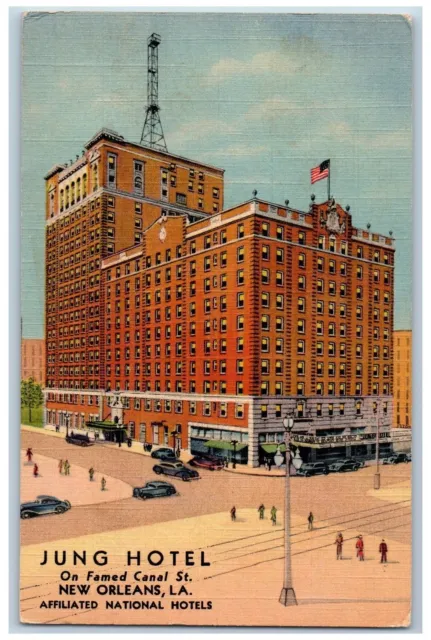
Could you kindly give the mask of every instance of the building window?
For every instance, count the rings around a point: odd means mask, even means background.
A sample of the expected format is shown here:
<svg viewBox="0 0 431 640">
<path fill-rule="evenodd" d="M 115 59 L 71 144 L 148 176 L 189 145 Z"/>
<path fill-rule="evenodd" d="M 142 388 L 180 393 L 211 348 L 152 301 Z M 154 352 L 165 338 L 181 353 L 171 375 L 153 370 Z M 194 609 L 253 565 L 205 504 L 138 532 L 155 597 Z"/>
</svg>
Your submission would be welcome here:
<svg viewBox="0 0 431 640">
<path fill-rule="evenodd" d="M 115 189 L 116 187 L 116 174 L 117 160 L 117 156 L 114 154 L 109 153 L 111 154 L 108 154 L 108 188 L 112 188 Z"/>
</svg>

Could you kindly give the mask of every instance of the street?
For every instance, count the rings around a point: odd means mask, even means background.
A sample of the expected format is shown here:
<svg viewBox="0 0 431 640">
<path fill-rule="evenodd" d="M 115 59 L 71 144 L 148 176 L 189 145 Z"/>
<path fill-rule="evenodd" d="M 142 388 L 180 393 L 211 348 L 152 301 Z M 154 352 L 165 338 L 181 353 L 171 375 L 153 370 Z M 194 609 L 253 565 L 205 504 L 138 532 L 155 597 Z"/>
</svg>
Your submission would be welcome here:
<svg viewBox="0 0 431 640">
<path fill-rule="evenodd" d="M 184 482 L 163 476 L 159 477 L 175 484 L 180 495 L 169 498 L 141 501 L 131 497 L 133 486 L 140 486 L 157 477 L 151 469 L 157 461 L 149 457 L 132 453 L 126 449 L 99 444 L 87 448 L 68 444 L 62 439 L 39 433 L 22 430 L 22 450 L 32 446 L 36 461 L 38 454 L 58 460 L 68 458 L 72 468 L 72 481 L 77 466 L 87 470 L 93 465 L 97 477 L 107 475 L 130 485 L 130 498 L 74 506 L 79 501 L 79 486 L 74 492 L 72 483 L 68 495 L 57 495 L 54 478 L 51 493 L 57 497 L 70 500 L 73 508 L 68 512 L 54 519 L 50 516 L 31 519 L 21 523 L 21 545 L 27 545 L 116 530 L 214 513 L 227 512 L 235 505 L 239 516 L 242 508 L 256 509 L 263 502 L 269 511 L 273 504 L 279 509 L 283 508 L 284 481 L 282 477 L 261 477 L 199 469 L 200 481 Z M 292 512 L 299 516 L 306 518 L 309 512 L 313 511 L 318 527 L 319 520 L 336 519 L 341 514 L 349 512 L 359 513 L 362 509 L 381 508 L 382 504 L 377 492 L 372 492 L 374 469 L 373 465 L 355 472 L 307 478 L 292 478 Z M 388 486 L 410 481 L 410 463 L 381 467 L 382 481 L 382 491 Z M 393 539 L 407 543 L 411 537 L 407 527 L 392 532 Z M 372 530 L 372 526 L 364 522 L 362 531 Z M 35 497 L 40 493 L 35 481 Z M 44 473 L 43 464 L 39 472 Z"/>
</svg>

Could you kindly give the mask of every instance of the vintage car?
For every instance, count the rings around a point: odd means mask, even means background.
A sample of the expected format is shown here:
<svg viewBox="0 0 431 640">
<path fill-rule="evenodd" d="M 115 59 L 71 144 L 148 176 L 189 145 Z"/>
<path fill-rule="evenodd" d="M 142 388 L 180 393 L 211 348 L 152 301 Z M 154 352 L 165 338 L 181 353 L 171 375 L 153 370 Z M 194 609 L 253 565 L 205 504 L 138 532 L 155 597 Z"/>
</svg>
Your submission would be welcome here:
<svg viewBox="0 0 431 640">
<path fill-rule="evenodd" d="M 160 481 L 151 481 L 146 483 L 143 487 L 135 487 L 133 490 L 133 497 L 144 499 L 154 498 L 159 497 L 168 496 L 176 494 L 176 490 L 174 486 L 168 482 Z"/>
<path fill-rule="evenodd" d="M 174 462 L 168 462 L 163 460 L 163 461 L 153 467 L 153 471 L 158 475 L 162 474 L 182 479 L 184 481 L 188 481 L 200 478 L 198 472 L 185 466 L 183 463 L 178 461 Z"/>
<path fill-rule="evenodd" d="M 63 513 L 71 508 L 71 503 L 66 500 L 61 500 L 53 496 L 39 495 L 34 501 L 21 504 L 20 509 L 20 517 L 23 519 L 27 519 L 31 517 L 53 513 L 59 514 Z"/>
<path fill-rule="evenodd" d="M 214 457 L 196 456 L 189 461 L 189 465 L 195 467 L 199 467 L 211 470 L 220 470 L 224 468 L 224 464 L 222 460 Z"/>
<path fill-rule="evenodd" d="M 308 477 L 315 475 L 321 475 L 319 474 L 328 475 L 329 471 L 327 464 L 323 462 L 316 462 L 312 463 L 305 463 L 296 471 L 296 475 Z"/>
<path fill-rule="evenodd" d="M 83 434 L 79 434 L 71 433 L 67 435 L 66 435 L 65 439 L 67 443 L 74 444 L 80 446 L 90 446 L 94 444 L 94 441 L 89 439 L 88 435 Z"/>
<path fill-rule="evenodd" d="M 405 463 L 410 461 L 407 453 L 397 453 L 383 459 L 382 462 L 385 465 L 390 464 L 394 464 Z"/>
<path fill-rule="evenodd" d="M 360 464 L 354 460 L 339 460 L 329 465 L 329 472 L 339 472 L 356 471 L 360 468 Z"/>
<path fill-rule="evenodd" d="M 163 460 L 167 458 L 174 459 L 176 459 L 175 453 L 172 448 L 165 447 L 161 447 L 151 452 L 151 457 L 154 458 L 158 459 Z"/>
</svg>

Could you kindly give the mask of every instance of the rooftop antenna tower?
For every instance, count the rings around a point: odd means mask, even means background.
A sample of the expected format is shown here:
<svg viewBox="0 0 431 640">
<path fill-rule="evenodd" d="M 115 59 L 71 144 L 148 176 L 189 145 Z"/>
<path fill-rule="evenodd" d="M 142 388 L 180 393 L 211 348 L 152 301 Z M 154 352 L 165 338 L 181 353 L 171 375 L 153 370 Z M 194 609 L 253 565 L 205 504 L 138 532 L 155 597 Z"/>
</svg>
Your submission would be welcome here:
<svg viewBox="0 0 431 640">
<path fill-rule="evenodd" d="M 161 37 L 158 34 L 154 33 L 147 39 L 148 49 L 147 91 L 147 97 L 146 116 L 140 143 L 167 152 L 167 148 L 160 118 L 160 107 L 158 103 L 158 47 L 161 41 Z"/>
</svg>

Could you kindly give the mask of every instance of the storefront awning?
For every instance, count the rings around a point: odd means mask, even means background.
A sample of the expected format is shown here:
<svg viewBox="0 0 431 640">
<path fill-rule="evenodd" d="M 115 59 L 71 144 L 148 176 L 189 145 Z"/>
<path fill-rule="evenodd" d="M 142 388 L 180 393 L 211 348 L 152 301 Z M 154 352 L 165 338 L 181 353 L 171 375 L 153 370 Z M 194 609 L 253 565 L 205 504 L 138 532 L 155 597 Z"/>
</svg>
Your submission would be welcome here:
<svg viewBox="0 0 431 640">
<path fill-rule="evenodd" d="M 268 443 L 264 443 L 259 446 L 267 453 L 276 453 L 276 452 L 279 446 L 281 452 L 285 452 L 286 450 L 286 445 L 283 443 L 278 444 Z"/>
<path fill-rule="evenodd" d="M 298 447 L 310 448 L 314 448 L 317 449 L 322 448 L 322 445 L 313 443 L 301 442 L 297 442 L 293 440 L 292 442 L 291 440 L 291 444 Z"/>
<path fill-rule="evenodd" d="M 234 451 L 234 447 L 229 441 L 211 440 L 205 442 L 205 446 L 209 448 L 219 449 L 224 450 Z M 242 450 L 248 446 L 247 444 L 243 443 L 238 443 L 235 448 L 236 451 L 238 452 Z"/>
<path fill-rule="evenodd" d="M 126 428 L 122 426 L 109 421 L 93 421 L 91 422 L 86 422 L 86 426 L 91 429 L 100 429 L 109 431 L 110 430 L 123 430 Z"/>
</svg>

